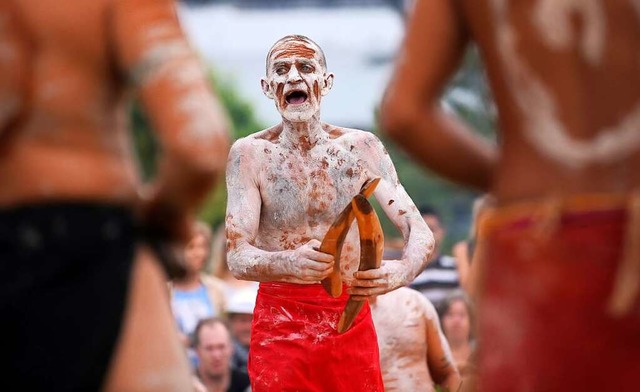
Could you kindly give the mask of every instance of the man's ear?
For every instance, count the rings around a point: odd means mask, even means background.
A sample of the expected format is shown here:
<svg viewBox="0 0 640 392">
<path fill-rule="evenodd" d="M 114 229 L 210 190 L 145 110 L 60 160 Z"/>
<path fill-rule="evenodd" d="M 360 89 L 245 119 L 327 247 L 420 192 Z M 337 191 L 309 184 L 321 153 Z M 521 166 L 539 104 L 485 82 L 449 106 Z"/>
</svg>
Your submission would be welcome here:
<svg viewBox="0 0 640 392">
<path fill-rule="evenodd" d="M 323 86 L 321 90 L 321 95 L 323 96 L 327 94 L 331 89 L 333 85 L 334 78 L 334 74 L 332 73 L 326 73 L 324 77 L 324 82 Z"/>
<path fill-rule="evenodd" d="M 261 84 L 262 90 L 265 96 L 270 99 L 274 99 L 274 95 L 272 90 L 269 84 L 264 77 L 261 80 Z"/>
</svg>

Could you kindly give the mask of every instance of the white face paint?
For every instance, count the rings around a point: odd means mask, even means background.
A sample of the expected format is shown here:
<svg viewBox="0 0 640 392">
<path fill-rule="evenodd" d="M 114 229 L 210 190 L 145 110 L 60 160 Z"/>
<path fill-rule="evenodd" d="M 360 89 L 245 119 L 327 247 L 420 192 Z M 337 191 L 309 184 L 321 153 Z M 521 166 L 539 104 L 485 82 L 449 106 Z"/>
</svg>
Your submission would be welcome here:
<svg viewBox="0 0 640 392">
<path fill-rule="evenodd" d="M 520 56 L 517 49 L 518 37 L 516 30 L 508 20 L 509 0 L 491 0 L 496 26 L 496 37 L 500 55 L 505 66 L 508 85 L 525 121 L 523 129 L 525 136 L 538 151 L 568 168 L 581 169 L 592 163 L 608 163 L 624 159 L 636 151 L 640 145 L 640 102 L 636 103 L 632 109 L 621 118 L 617 124 L 599 131 L 597 136 L 589 140 L 578 140 L 571 137 L 559 117 L 559 111 L 553 95 L 531 68 Z M 604 48 L 606 29 L 606 20 L 600 0 L 563 0 L 559 1 L 539 0 L 533 21 L 538 27 L 544 43 L 554 50 L 570 50 L 572 45 L 578 44 L 586 59 L 592 64 L 597 64 L 601 59 Z M 583 36 L 572 38 L 570 17 L 573 12 L 578 12 L 584 17 L 585 23 Z"/>
<path fill-rule="evenodd" d="M 308 42 L 301 40 L 288 40 L 279 44 L 272 50 L 268 60 L 267 69 L 267 76 L 261 82 L 264 94 L 275 101 L 275 106 L 284 119 L 293 122 L 307 122 L 313 117 L 319 114 L 320 110 L 321 97 L 327 94 L 332 86 L 333 74 L 327 74 L 325 67 L 322 62 L 322 56 L 318 47 Z"/>
</svg>

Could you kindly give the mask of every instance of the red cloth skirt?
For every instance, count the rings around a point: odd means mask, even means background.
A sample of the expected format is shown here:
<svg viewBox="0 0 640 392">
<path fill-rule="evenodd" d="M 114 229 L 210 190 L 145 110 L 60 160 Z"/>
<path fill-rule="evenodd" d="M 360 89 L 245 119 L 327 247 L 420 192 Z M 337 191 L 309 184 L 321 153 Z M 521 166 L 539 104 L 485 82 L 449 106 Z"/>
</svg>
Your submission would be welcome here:
<svg viewBox="0 0 640 392">
<path fill-rule="evenodd" d="M 546 227 L 537 220 L 541 215 L 523 209 L 490 213 L 481 226 L 481 281 L 478 314 L 479 319 L 478 390 L 483 392 L 608 391 L 637 390 L 640 373 L 640 308 L 637 299 L 631 311 L 622 316 L 614 317 L 607 310 L 607 304 L 612 292 L 617 269 L 620 264 L 628 214 L 624 207 L 561 212 L 554 223 Z"/>
<path fill-rule="evenodd" d="M 381 375 L 377 339 L 368 302 L 362 309 L 349 330 L 341 335 L 336 332 L 337 323 L 348 298 L 345 290 L 340 298 L 333 298 L 326 293 L 320 284 L 308 285 L 269 282 L 260 284 L 254 312 L 248 367 L 253 392 L 276 391 L 323 391 L 330 392 L 353 391 L 383 391 L 383 384 Z"/>
</svg>

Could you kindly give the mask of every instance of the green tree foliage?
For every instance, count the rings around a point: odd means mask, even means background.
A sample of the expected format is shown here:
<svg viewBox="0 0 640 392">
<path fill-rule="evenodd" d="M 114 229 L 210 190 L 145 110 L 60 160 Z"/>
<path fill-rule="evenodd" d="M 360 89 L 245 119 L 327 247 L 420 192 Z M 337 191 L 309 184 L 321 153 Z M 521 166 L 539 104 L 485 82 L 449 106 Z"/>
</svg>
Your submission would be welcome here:
<svg viewBox="0 0 640 392">
<path fill-rule="evenodd" d="M 236 139 L 265 128 L 258 120 L 251 105 L 238 93 L 233 81 L 229 78 L 223 77 L 211 72 L 210 79 L 212 87 L 219 97 L 228 114 L 231 123 L 232 139 Z M 138 103 L 134 103 L 131 112 L 131 123 L 135 148 L 138 155 L 139 166 L 143 179 L 148 180 L 154 176 L 156 171 L 156 158 L 159 152 L 159 148 L 146 116 Z M 223 221 L 226 207 L 226 190 L 224 184 L 224 176 L 221 176 L 214 191 L 209 194 L 200 213 L 200 218 L 215 227 Z"/>
</svg>

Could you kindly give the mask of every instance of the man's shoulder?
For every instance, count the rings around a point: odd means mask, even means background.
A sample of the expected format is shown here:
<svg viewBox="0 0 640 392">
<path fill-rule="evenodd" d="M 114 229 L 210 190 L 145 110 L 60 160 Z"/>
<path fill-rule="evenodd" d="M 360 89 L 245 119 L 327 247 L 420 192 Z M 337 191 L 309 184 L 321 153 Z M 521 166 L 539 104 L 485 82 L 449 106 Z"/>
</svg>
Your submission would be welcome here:
<svg viewBox="0 0 640 392">
<path fill-rule="evenodd" d="M 233 143 L 233 147 L 237 149 L 248 148 L 266 143 L 273 143 L 278 137 L 282 131 L 282 124 L 278 124 L 268 128 L 258 131 L 243 137 L 239 138 Z"/>
<path fill-rule="evenodd" d="M 355 149 L 362 151 L 382 150 L 384 148 L 378 137 L 373 133 L 369 131 L 353 128 L 341 127 L 325 124 L 325 128 L 334 140 L 342 145 L 352 151 Z"/>
</svg>

